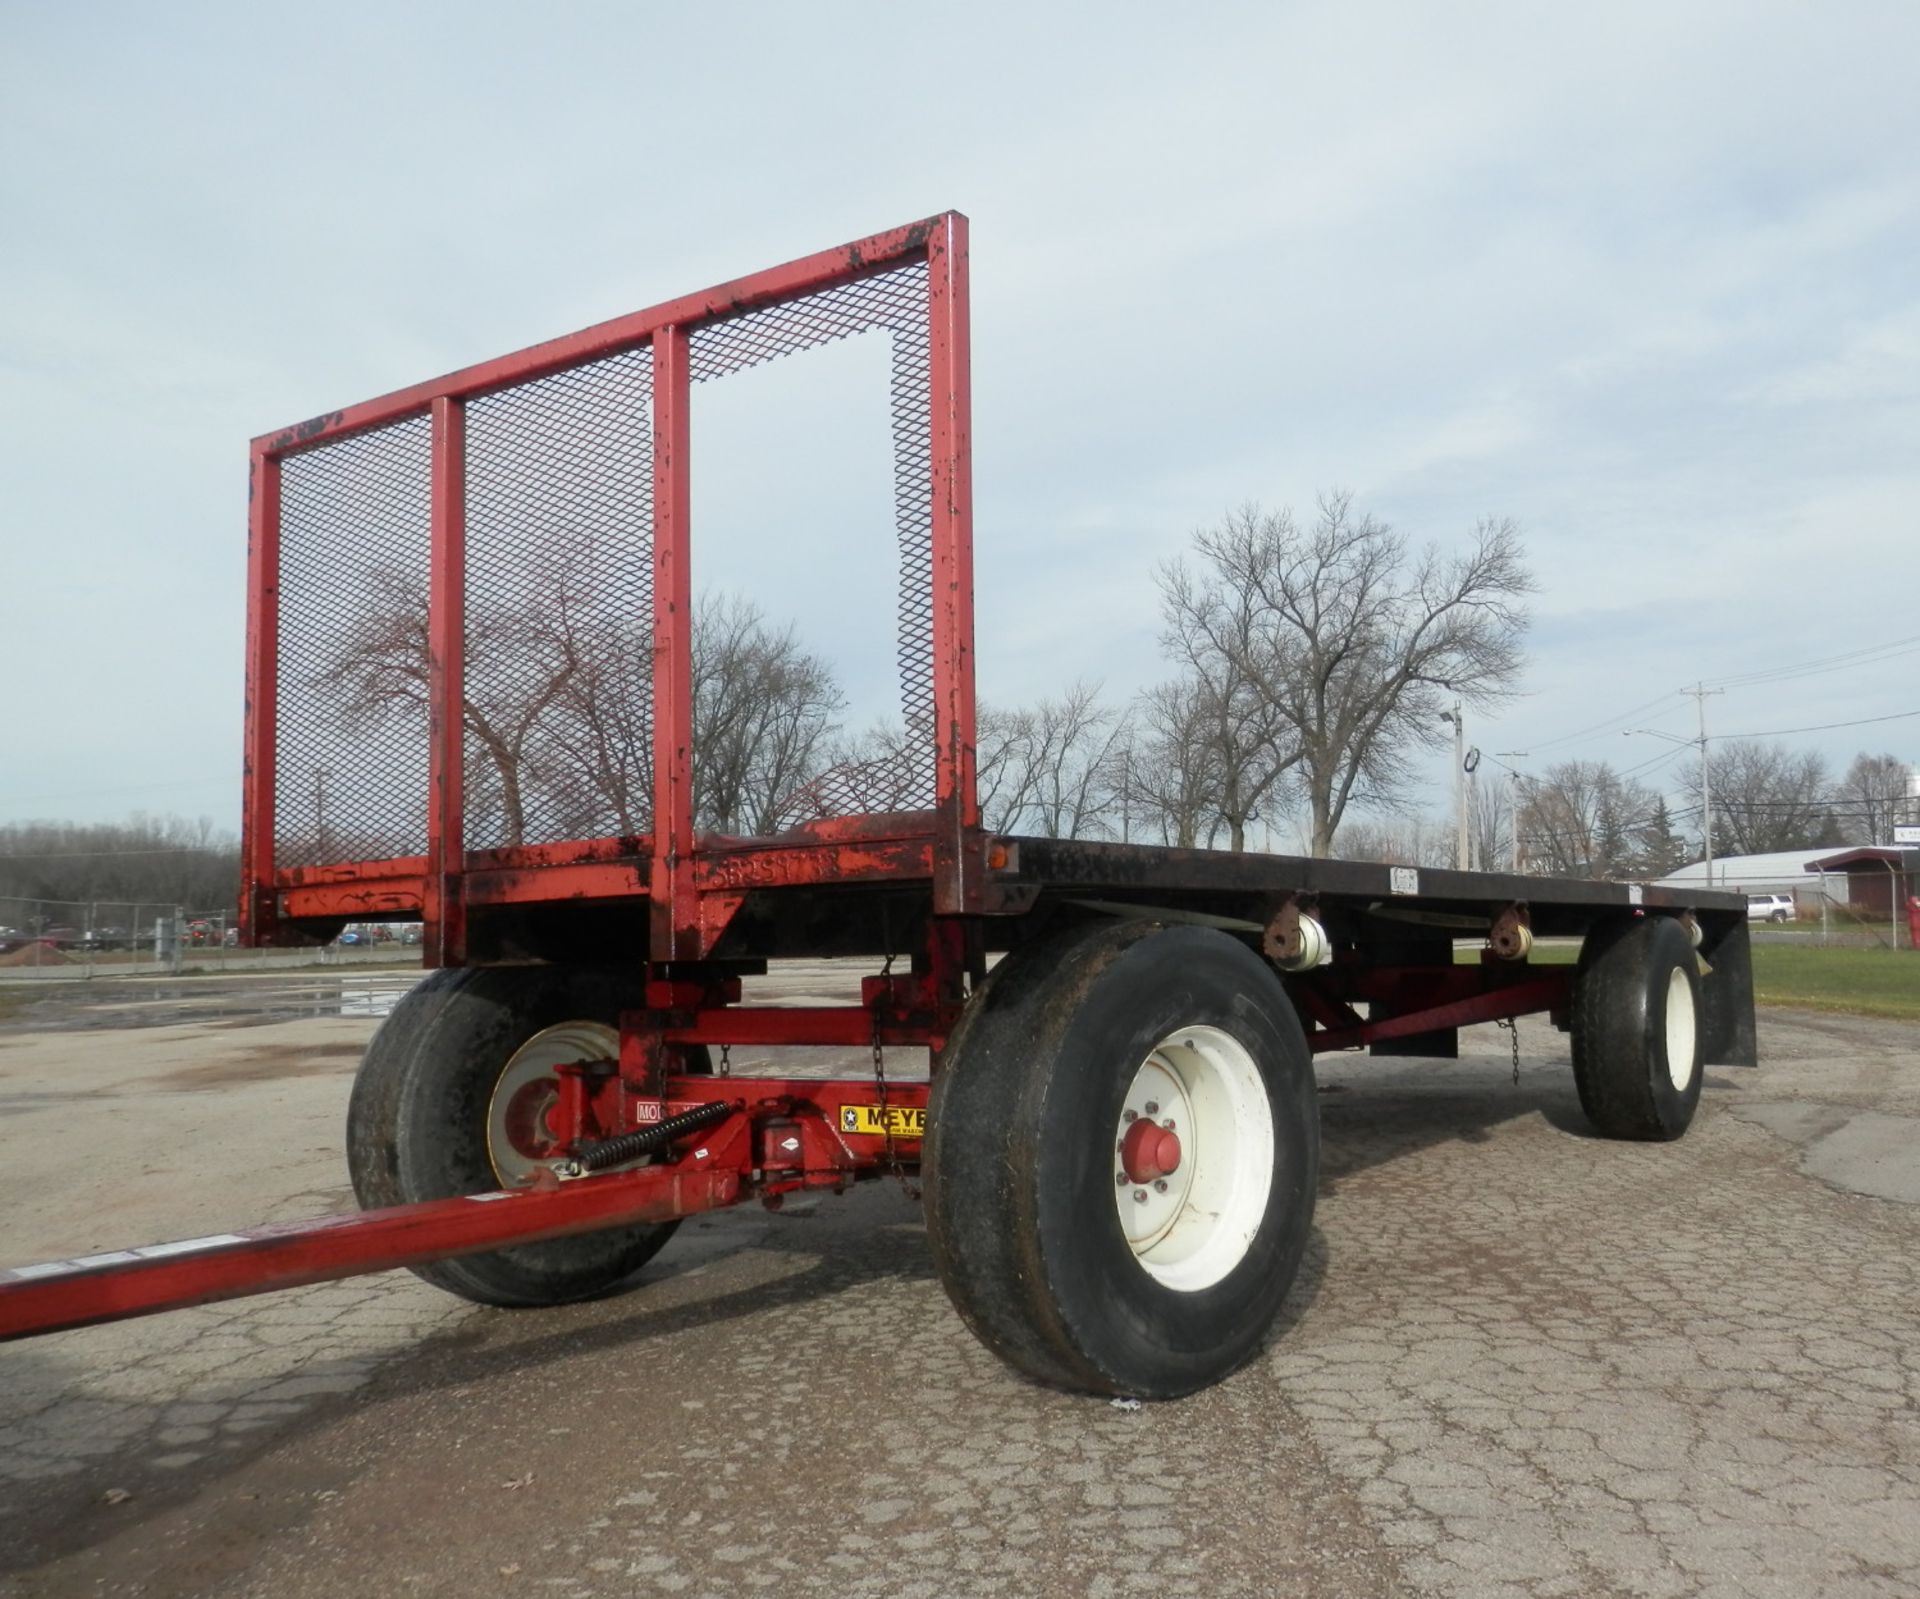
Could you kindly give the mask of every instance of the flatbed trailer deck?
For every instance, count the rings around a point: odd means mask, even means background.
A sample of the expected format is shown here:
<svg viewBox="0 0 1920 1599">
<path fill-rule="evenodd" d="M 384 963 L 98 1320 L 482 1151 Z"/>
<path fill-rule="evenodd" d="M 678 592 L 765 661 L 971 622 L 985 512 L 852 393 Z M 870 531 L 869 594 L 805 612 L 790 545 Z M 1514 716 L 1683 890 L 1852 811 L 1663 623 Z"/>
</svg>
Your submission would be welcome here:
<svg viewBox="0 0 1920 1599">
<path fill-rule="evenodd" d="M 605 1292 L 629 1279 L 689 1213 L 888 1176 L 923 1184 L 934 1260 L 958 1311 L 990 1347 L 1030 1377 L 1080 1391 L 1176 1396 L 1221 1378 L 1261 1346 L 1298 1267 L 1311 1219 L 1319 1153 L 1311 1055 L 1341 1049 L 1448 1057 L 1463 1025 L 1544 1012 L 1569 1033 L 1582 1105 L 1603 1134 L 1669 1140 L 1686 1131 L 1706 1064 L 1756 1061 L 1746 909 L 1739 895 L 989 832 L 977 795 L 967 222 L 949 212 L 257 438 L 251 452 L 242 942 L 320 944 L 350 922 L 420 920 L 428 977 L 381 1028 L 355 1083 L 347 1146 L 360 1212 L 0 1273 L 0 1338 L 401 1265 L 481 1303 L 534 1307 Z M 694 390 L 789 356 L 859 339 L 885 344 L 892 458 L 897 716 L 881 746 L 806 775 L 756 837 L 703 826 L 693 573 Z M 772 959 L 823 954 L 872 958 L 859 1005 L 754 1004 L 749 989 Z M 871 1077 L 731 1077 L 727 1051 L 744 1044 L 870 1049 Z M 1533 963 L 1534 937 L 1579 937 L 1578 965 Z M 887 1056 L 928 1050 L 930 1082 L 888 1076 Z"/>
</svg>

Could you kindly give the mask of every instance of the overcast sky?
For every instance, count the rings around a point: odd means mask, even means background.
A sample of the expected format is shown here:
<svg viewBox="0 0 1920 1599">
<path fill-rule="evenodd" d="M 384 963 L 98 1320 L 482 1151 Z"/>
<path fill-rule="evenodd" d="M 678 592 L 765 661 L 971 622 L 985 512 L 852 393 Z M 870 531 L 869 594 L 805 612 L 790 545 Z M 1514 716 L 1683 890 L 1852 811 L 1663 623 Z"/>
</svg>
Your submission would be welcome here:
<svg viewBox="0 0 1920 1599">
<path fill-rule="evenodd" d="M 1870 4 L 1040 6 L 74 5 L 0 3 L 0 819 L 174 811 L 237 822 L 247 438 L 275 426 L 948 206 L 972 217 L 981 692 L 1016 702 L 1085 674 L 1122 697 L 1162 675 L 1152 568 L 1227 507 L 1250 500 L 1305 509 L 1332 485 L 1417 539 L 1460 540 L 1484 514 L 1518 521 L 1540 582 L 1525 699 L 1470 732 L 1480 747 L 1641 763 L 1666 749 L 1617 725 L 1693 730 L 1683 686 L 1908 638 L 1917 649 L 1864 666 L 1731 689 L 1709 703 L 1715 731 L 1778 730 L 1920 709 L 1920 7 Z M 1920 717 L 1795 737 L 1842 765 L 1861 747 L 1920 757 Z M 725 505 L 777 492 L 737 448 Z M 856 578 L 849 604 L 812 625 L 851 633 L 869 608 Z M 1434 761 L 1425 807 L 1445 807 L 1445 769 Z M 1684 758 L 1646 774 L 1677 792 Z"/>
</svg>

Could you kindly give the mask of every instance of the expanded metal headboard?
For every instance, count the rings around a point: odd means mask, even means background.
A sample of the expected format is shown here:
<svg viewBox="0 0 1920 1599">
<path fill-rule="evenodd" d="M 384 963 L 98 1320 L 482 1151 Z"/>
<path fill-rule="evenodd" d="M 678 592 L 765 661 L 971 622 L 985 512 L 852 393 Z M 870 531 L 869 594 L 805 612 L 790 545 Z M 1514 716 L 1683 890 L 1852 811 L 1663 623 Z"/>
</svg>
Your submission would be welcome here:
<svg viewBox="0 0 1920 1599">
<path fill-rule="evenodd" d="M 913 817 L 933 837 L 937 899 L 959 909 L 975 803 L 966 218 L 948 213 L 653 308 L 254 440 L 252 452 L 243 921 L 249 941 L 272 942 L 278 892 L 289 885 L 417 874 L 431 958 L 458 958 L 460 882 L 472 852 L 538 867 L 560 846 L 594 840 L 650 858 L 656 959 L 692 948 L 697 842 L 691 502 L 692 388 L 843 341 L 884 341 L 891 473 L 897 679 L 891 732 L 809 768 L 762 813 L 784 840 L 826 837 L 847 817 Z"/>
</svg>

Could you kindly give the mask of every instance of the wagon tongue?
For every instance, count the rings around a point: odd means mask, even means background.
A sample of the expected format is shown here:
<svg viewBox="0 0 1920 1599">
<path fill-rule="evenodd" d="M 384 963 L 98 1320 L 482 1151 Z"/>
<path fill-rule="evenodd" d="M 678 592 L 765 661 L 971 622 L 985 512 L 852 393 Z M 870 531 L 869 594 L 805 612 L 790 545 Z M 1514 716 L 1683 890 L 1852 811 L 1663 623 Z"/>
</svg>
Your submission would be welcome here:
<svg viewBox="0 0 1920 1599">
<path fill-rule="evenodd" d="M 739 1101 L 728 1101 L 697 1117 L 678 1117 L 668 1134 L 685 1131 L 688 1119 L 708 1127 L 722 1116 L 730 1119 L 692 1157 L 627 1172 L 263 1226 L 208 1237 L 0 1271 L 0 1343 L 27 1336 L 619 1226 L 665 1222 L 736 1203 L 743 1195 L 750 1123 Z"/>
</svg>

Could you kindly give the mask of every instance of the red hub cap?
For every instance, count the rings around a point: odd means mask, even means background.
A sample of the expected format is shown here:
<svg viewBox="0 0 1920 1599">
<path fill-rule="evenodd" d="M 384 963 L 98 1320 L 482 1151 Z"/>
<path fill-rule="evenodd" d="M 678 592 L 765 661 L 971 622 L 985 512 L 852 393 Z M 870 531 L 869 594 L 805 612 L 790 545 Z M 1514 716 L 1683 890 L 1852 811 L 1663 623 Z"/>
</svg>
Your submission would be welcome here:
<svg viewBox="0 0 1920 1599">
<path fill-rule="evenodd" d="M 563 1143 L 556 1125 L 560 1105 L 557 1085 L 552 1078 L 541 1078 L 525 1084 L 510 1099 L 506 1108 L 503 1128 L 509 1145 L 523 1157 L 537 1161 L 555 1158 L 564 1153 Z"/>
<path fill-rule="evenodd" d="M 1171 1174 L 1178 1168 L 1181 1158 L 1180 1140 L 1172 1129 L 1161 1127 L 1142 1117 L 1131 1124 L 1122 1140 L 1120 1152 L 1123 1170 L 1130 1183 L 1143 1184 Z"/>
</svg>

